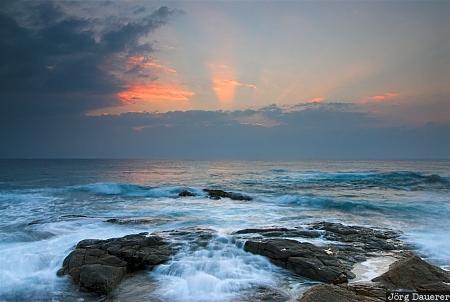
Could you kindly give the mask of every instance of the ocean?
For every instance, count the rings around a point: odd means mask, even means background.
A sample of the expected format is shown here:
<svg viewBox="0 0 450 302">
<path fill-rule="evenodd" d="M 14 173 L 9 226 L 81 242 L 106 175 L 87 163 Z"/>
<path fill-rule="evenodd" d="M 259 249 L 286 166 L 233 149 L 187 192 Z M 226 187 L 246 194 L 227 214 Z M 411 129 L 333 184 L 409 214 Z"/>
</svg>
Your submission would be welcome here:
<svg viewBox="0 0 450 302">
<path fill-rule="evenodd" d="M 90 238 L 104 239 L 142 232 L 161 233 L 170 230 L 210 229 L 214 234 L 206 246 L 197 244 L 196 232 L 170 240 L 180 240 L 184 247 L 175 254 L 170 261 L 150 271 L 144 271 L 124 281 L 109 299 L 113 301 L 242 301 L 259 288 L 272 287 L 282 291 L 294 299 L 314 283 L 271 264 L 266 258 L 245 252 L 240 241 L 231 234 L 240 229 L 272 226 L 289 227 L 303 226 L 313 222 L 324 221 L 393 229 L 402 232 L 402 239 L 411 245 L 416 252 L 430 262 L 445 268 L 450 268 L 450 204 L 449 200 L 450 178 L 450 161 L 307 161 L 285 162 L 243 161 L 162 161 L 140 160 L 0 160 L 0 301 L 102 301 L 106 299 L 77 291 L 69 277 L 57 277 L 56 273 L 65 257 L 79 240 Z M 206 197 L 203 188 L 214 188 L 241 193 L 253 197 L 252 201 L 239 201 L 227 199 L 213 200 Z M 146 224 L 115 224 L 105 221 L 112 218 L 133 218 L 147 218 Z M 179 198 L 177 194 L 184 190 L 194 192 L 197 196 Z M 317 238 L 310 241 L 318 245 L 326 243 L 326 238 Z"/>
</svg>

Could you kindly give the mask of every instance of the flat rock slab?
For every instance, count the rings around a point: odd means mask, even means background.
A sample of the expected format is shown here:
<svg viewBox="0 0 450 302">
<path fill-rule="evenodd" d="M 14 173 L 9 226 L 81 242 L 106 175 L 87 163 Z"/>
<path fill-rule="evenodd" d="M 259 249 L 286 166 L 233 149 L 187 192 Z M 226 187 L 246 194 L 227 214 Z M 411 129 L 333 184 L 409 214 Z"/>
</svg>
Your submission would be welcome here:
<svg viewBox="0 0 450 302">
<path fill-rule="evenodd" d="M 150 268 L 166 261 L 170 258 L 172 251 L 169 245 L 161 237 L 155 236 L 148 236 L 147 233 L 140 233 L 117 238 L 113 238 L 104 240 L 92 239 L 81 240 L 74 249 L 64 260 L 62 268 L 58 271 L 58 275 L 69 274 L 75 283 L 79 285 L 82 290 L 104 294 L 109 292 L 114 289 L 125 276 L 127 272 L 131 272 L 145 268 Z"/>
<path fill-rule="evenodd" d="M 300 228 L 295 228 L 273 227 L 267 228 L 251 228 L 239 230 L 233 233 L 233 235 L 256 234 L 266 237 L 300 237 L 313 238 L 317 238 L 321 236 L 321 232 L 315 230 L 311 230 Z"/>
<path fill-rule="evenodd" d="M 301 302 L 366 302 L 385 302 L 385 291 L 380 288 L 372 287 L 368 286 L 364 289 L 356 287 L 343 285 L 320 284 L 309 289 L 303 295 L 298 301 Z"/>
<path fill-rule="evenodd" d="M 390 251 L 395 250 L 401 250 L 407 248 L 399 238 L 401 234 L 391 230 L 386 230 L 376 229 L 360 226 L 350 226 L 339 223 L 323 222 L 315 223 L 309 225 L 311 229 L 324 231 L 324 238 L 329 240 L 352 244 L 352 246 L 361 248 L 368 252 Z"/>
<path fill-rule="evenodd" d="M 347 282 L 349 278 L 354 278 L 354 274 L 350 272 L 351 268 L 347 266 L 334 256 L 330 254 L 325 250 L 310 243 L 299 242 L 294 240 L 284 239 L 270 239 L 261 241 L 247 241 L 244 246 L 244 250 L 267 257 L 275 264 L 288 269 L 297 274 L 313 280 L 329 283 L 335 283 L 335 284 Z"/>
</svg>

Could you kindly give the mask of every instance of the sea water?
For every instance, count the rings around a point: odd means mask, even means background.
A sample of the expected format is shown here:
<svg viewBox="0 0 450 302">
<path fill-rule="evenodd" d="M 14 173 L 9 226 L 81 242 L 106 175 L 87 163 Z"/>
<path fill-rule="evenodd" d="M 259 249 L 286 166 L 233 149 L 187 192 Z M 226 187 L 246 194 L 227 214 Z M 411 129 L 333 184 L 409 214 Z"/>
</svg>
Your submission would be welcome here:
<svg viewBox="0 0 450 302">
<path fill-rule="evenodd" d="M 65 257 L 79 240 L 90 238 L 106 239 L 144 231 L 167 235 L 170 230 L 185 230 L 204 229 L 214 234 L 206 244 L 198 244 L 194 230 L 191 237 L 166 237 L 181 246 L 170 261 L 157 267 L 152 272 L 143 272 L 124 281 L 110 299 L 134 301 L 244 301 L 258 291 L 281 293 L 293 299 L 314 283 L 271 264 L 266 258 L 246 252 L 242 249 L 243 240 L 237 240 L 232 233 L 243 228 L 277 226 L 296 227 L 319 221 L 328 221 L 387 228 L 401 231 L 404 240 L 429 261 L 444 268 L 450 267 L 450 204 L 449 200 L 450 178 L 449 161 L 321 161 L 287 162 L 97 160 L 0 160 L 0 301 L 101 301 L 103 297 L 97 297 L 77 291 L 69 277 L 57 277 L 56 273 Z M 253 201 L 211 200 L 204 194 L 202 188 L 214 188 L 243 193 L 252 197 Z M 111 218 L 132 218 L 155 218 L 154 223 L 117 225 L 105 221 Z M 183 190 L 189 190 L 197 196 L 180 198 L 177 194 Z M 315 239 L 315 244 L 326 244 L 324 239 Z"/>
</svg>

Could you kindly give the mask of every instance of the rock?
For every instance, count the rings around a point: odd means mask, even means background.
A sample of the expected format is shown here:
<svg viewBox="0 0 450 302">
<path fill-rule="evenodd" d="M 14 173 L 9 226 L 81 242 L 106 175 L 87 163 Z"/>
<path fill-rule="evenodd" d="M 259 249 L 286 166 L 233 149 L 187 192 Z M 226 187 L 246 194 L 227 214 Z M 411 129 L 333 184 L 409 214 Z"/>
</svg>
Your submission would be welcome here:
<svg viewBox="0 0 450 302">
<path fill-rule="evenodd" d="M 188 248 L 193 250 L 197 249 L 201 247 L 206 247 L 213 238 L 217 235 L 217 231 L 212 229 L 197 227 L 188 227 L 179 229 L 162 231 L 158 233 L 166 237 L 170 238 L 172 245 L 176 248 L 180 248 L 184 249 Z M 188 240 L 189 245 L 185 245 Z"/>
<path fill-rule="evenodd" d="M 74 249 L 64 260 L 62 268 L 56 274 L 60 276 L 66 274 L 70 275 L 75 283 L 79 285 L 81 289 L 93 292 L 105 294 L 109 292 L 120 282 L 127 272 L 132 272 L 140 269 L 152 267 L 168 260 L 172 252 L 171 248 L 161 237 L 155 236 L 147 236 L 147 232 L 125 236 L 120 238 L 113 238 L 104 240 L 92 239 L 81 240 Z"/>
<path fill-rule="evenodd" d="M 234 235 L 249 234 L 259 234 L 265 237 L 298 237 L 317 238 L 321 236 L 321 233 L 318 231 L 299 228 L 292 228 L 292 229 L 280 227 L 273 228 L 262 228 L 260 229 L 256 228 L 252 228 L 239 230 L 233 233 Z"/>
<path fill-rule="evenodd" d="M 107 293 L 116 287 L 125 275 L 126 273 L 126 267 L 120 267 L 107 265 L 95 264 L 89 264 L 81 266 L 80 271 L 80 286 L 92 292 L 103 293 Z"/>
<path fill-rule="evenodd" d="M 105 222 L 123 225 L 124 224 L 150 224 L 165 223 L 173 220 L 173 219 L 165 217 L 144 217 L 138 218 L 140 217 L 136 217 L 132 218 L 113 218 L 105 220 Z"/>
<path fill-rule="evenodd" d="M 291 300 L 291 297 L 289 295 L 278 289 L 266 286 L 260 286 L 255 289 L 250 289 L 249 291 L 245 291 L 243 295 L 238 298 L 232 300 L 238 302 L 286 302 Z"/>
<path fill-rule="evenodd" d="M 385 292 L 383 289 L 379 289 L 379 291 L 375 288 L 368 286 L 369 290 L 363 292 L 359 292 L 352 286 L 324 284 L 320 284 L 311 288 L 306 291 L 298 301 L 301 302 L 331 302 L 329 301 L 338 302 L 378 302 L 385 301 Z"/>
<path fill-rule="evenodd" d="M 450 282 L 449 272 L 445 271 L 438 267 L 432 265 L 423 260 L 419 257 L 414 255 L 391 264 L 388 271 L 380 276 L 373 279 L 372 281 L 381 283 L 389 289 L 406 289 L 424 292 L 433 291 L 439 292 L 450 291 L 450 287 L 448 283 Z"/>
<path fill-rule="evenodd" d="M 222 190 L 210 189 L 204 189 L 203 191 L 207 193 L 209 198 L 217 200 L 223 198 L 228 198 L 234 200 L 238 200 L 249 201 L 253 199 L 249 196 L 238 193 L 231 192 L 227 192 Z"/>
<path fill-rule="evenodd" d="M 313 280 L 337 284 L 347 282 L 349 278 L 355 278 L 354 274 L 350 272 L 351 268 L 347 266 L 334 256 L 329 254 L 325 250 L 310 243 L 299 242 L 294 240 L 284 239 L 270 239 L 261 241 L 247 241 L 244 246 L 244 250 L 267 257 L 275 264 L 288 269 L 297 274 Z"/>
<path fill-rule="evenodd" d="M 326 302 L 330 301 L 341 302 L 378 302 L 385 301 L 387 291 L 397 290 L 404 291 L 415 291 L 423 293 L 431 292 L 438 293 L 448 293 L 450 290 L 449 284 L 450 280 L 449 272 L 443 270 L 426 262 L 416 255 L 409 256 L 392 264 L 387 272 L 373 279 L 374 283 L 363 283 L 331 285 L 327 284 L 321 284 L 313 287 L 306 291 L 299 300 L 301 302 Z"/>
<path fill-rule="evenodd" d="M 185 190 L 181 191 L 178 195 L 180 197 L 189 197 L 196 196 L 195 194 L 187 190 Z"/>
<path fill-rule="evenodd" d="M 349 243 L 354 247 L 358 247 L 367 252 L 373 252 L 397 250 L 401 250 L 406 248 L 403 242 L 399 239 L 400 234 L 391 230 L 380 230 L 359 226 L 348 226 L 340 223 L 322 222 L 310 224 L 310 228 L 316 230 L 321 230 L 325 231 L 324 237 L 329 240 Z"/>
</svg>

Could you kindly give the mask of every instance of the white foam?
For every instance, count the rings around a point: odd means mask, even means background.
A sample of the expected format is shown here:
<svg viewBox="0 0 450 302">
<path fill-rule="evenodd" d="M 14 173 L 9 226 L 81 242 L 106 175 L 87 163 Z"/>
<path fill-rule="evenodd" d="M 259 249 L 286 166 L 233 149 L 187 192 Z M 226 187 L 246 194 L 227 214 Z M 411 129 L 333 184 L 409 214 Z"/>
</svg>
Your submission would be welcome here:
<svg viewBox="0 0 450 302">
<path fill-rule="evenodd" d="M 22 242 L 8 243 L 0 245 L 0 296 L 5 295 L 11 295 L 13 290 L 14 292 L 41 293 L 48 293 L 60 289 L 61 284 L 67 281 L 63 278 L 56 277 L 56 272 L 61 266 L 64 258 L 78 241 L 88 238 L 96 238 L 103 239 L 111 237 L 122 236 L 131 233 L 130 229 L 113 226 L 107 226 L 101 223 L 95 223 L 86 225 L 79 221 L 69 221 L 65 222 L 51 223 L 42 226 L 43 231 L 50 230 L 60 232 L 54 236 L 44 240 L 28 242 Z"/>
<path fill-rule="evenodd" d="M 274 286 L 275 280 L 274 273 L 277 269 L 265 258 L 248 253 L 223 238 L 219 240 L 214 240 L 205 248 L 193 252 L 183 251 L 167 264 L 160 265 L 150 274 L 160 282 L 160 286 L 154 294 L 164 301 L 231 301 L 241 294 L 243 290 L 258 286 Z"/>
</svg>

